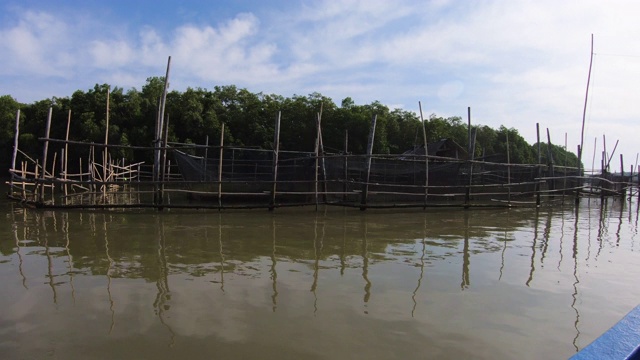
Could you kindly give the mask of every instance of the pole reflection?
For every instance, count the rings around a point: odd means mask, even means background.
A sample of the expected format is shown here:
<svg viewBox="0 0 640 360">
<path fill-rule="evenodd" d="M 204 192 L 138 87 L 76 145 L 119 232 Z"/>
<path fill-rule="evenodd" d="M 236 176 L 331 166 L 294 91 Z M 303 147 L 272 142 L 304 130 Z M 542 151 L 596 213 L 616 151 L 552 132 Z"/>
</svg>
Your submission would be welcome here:
<svg viewBox="0 0 640 360">
<path fill-rule="evenodd" d="M 158 291 L 156 298 L 153 304 L 154 310 L 160 322 L 170 333 L 170 340 L 169 347 L 173 347 L 175 343 L 175 333 L 169 324 L 165 321 L 165 313 L 170 310 L 171 293 L 169 288 L 168 275 L 168 266 L 166 256 L 166 248 L 164 222 L 165 221 L 161 213 L 160 215 L 156 216 L 156 228 L 158 229 L 157 238 L 157 260 L 159 275 L 156 282 L 156 286 Z"/>
<path fill-rule="evenodd" d="M 464 216 L 464 231 L 463 254 L 462 281 L 460 286 L 462 291 L 470 286 L 470 279 L 469 268 L 470 264 L 469 241 L 469 210 L 466 210 L 463 212 Z"/>
<path fill-rule="evenodd" d="M 573 252 L 572 256 L 574 260 L 573 277 L 574 275 L 573 290 L 571 307 L 575 312 L 576 316 L 574 324 L 576 335 L 573 340 L 573 344 L 576 351 L 579 351 L 578 343 L 578 339 L 580 335 L 580 331 L 578 326 L 580 319 L 580 313 L 576 305 L 578 297 L 578 285 L 580 281 L 578 275 L 578 241 L 579 207 L 576 205 L 575 210 L 574 236 L 573 239 Z"/>
</svg>

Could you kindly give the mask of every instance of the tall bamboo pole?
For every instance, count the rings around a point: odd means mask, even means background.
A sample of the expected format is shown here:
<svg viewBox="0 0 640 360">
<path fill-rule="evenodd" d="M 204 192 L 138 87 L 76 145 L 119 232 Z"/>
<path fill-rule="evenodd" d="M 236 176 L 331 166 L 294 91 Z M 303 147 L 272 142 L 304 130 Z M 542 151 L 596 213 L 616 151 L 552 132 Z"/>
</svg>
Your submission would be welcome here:
<svg viewBox="0 0 640 360">
<path fill-rule="evenodd" d="M 594 56 L 593 47 L 593 34 L 591 34 L 591 43 L 590 56 L 589 69 L 588 73 L 586 90 L 585 97 L 583 112 L 581 132 L 581 136 L 580 147 L 581 151 L 583 149 L 584 135 L 585 124 L 587 107 L 588 97 L 590 82 L 591 73 L 593 61 L 593 54 Z M 582 158 L 581 154 L 578 154 L 578 172 L 580 176 L 581 162 Z"/>
<path fill-rule="evenodd" d="M 511 193 L 511 175 L 510 168 L 511 170 L 510 155 L 510 150 L 509 141 L 508 130 L 506 133 L 506 138 L 507 158 L 507 180 L 508 188 L 507 186 L 508 192 L 508 197 L 507 202 L 508 200 L 508 204 L 510 207 Z"/>
<path fill-rule="evenodd" d="M 366 208 L 368 193 L 368 188 L 370 179 L 370 175 L 372 156 L 372 152 L 374 141 L 375 135 L 375 131 L 377 119 L 377 114 L 372 117 L 368 140 L 366 158 L 366 170 L 365 177 L 362 190 L 361 203 L 360 210 L 364 211 Z"/>
<path fill-rule="evenodd" d="M 277 180 L 278 165 L 279 149 L 280 125 L 281 119 L 281 112 L 279 111 L 276 118 L 275 129 L 274 133 L 273 166 L 273 176 L 271 196 L 271 200 L 269 206 L 269 211 L 273 211 L 275 207 L 276 200 Z"/>
<path fill-rule="evenodd" d="M 473 179 L 473 166 L 474 154 L 475 146 L 474 141 L 472 138 L 471 115 L 471 109 L 472 108 L 468 107 L 468 157 L 469 161 L 468 162 L 469 166 L 468 175 L 468 185 L 465 192 L 465 209 L 469 206 L 470 202 L 471 192 L 471 187 Z"/>
<path fill-rule="evenodd" d="M 65 196 L 68 195 L 67 176 L 68 178 L 68 144 L 70 128 L 71 116 L 71 111 L 69 108 L 68 112 L 68 116 L 66 130 L 65 138 L 64 157 L 64 176 L 63 174 L 64 180 L 64 192 Z M 82 168 L 80 166 L 80 172 L 82 172 Z"/>
<path fill-rule="evenodd" d="M 218 171 L 218 206 L 220 210 L 222 207 L 222 182 L 223 162 L 224 140 L 225 127 L 225 123 L 222 123 L 221 129 L 220 140 L 219 158 Z"/>
<path fill-rule="evenodd" d="M 542 177 L 541 158 L 541 149 L 540 136 L 539 123 L 536 123 L 537 143 L 537 176 L 535 188 L 536 196 L 536 205 L 540 207 L 541 201 L 541 191 L 540 178 Z"/>
<path fill-rule="evenodd" d="M 555 184 L 556 180 L 555 179 L 554 162 L 552 150 L 552 145 L 550 137 L 550 133 L 549 128 L 546 129 L 547 135 L 547 153 L 548 173 L 551 178 L 549 182 L 550 188 L 553 192 L 552 191 L 552 195 L 556 188 Z"/>
<path fill-rule="evenodd" d="M 419 100 L 419 107 L 420 115 L 422 126 L 422 130 L 423 140 L 425 155 L 425 178 L 424 201 L 424 205 L 423 209 L 426 209 L 428 198 L 429 174 L 429 159 L 427 139 L 426 130 L 426 126 L 424 118 L 421 103 Z"/>
<path fill-rule="evenodd" d="M 17 153 L 18 149 L 19 131 L 20 109 L 18 109 L 16 113 L 15 127 L 14 142 L 12 157 L 11 170 L 12 170 L 11 174 L 10 183 L 9 195 L 11 195 L 13 190 L 13 181 L 15 174 L 14 174 L 16 162 Z"/>
<path fill-rule="evenodd" d="M 48 113 L 46 124 L 45 133 L 45 141 L 43 150 L 42 161 L 42 168 L 41 179 L 43 183 L 46 176 L 46 167 L 48 152 L 49 139 L 50 133 L 50 129 L 52 118 L 52 107 L 50 107 Z M 39 198 L 39 202 L 42 203 L 44 202 L 44 195 L 45 191 L 44 184 L 40 184 Z"/>
<path fill-rule="evenodd" d="M 157 184 L 160 179 L 161 166 L 161 149 L 163 146 L 162 136 L 164 127 L 164 116 L 166 104 L 167 90 L 168 90 L 171 59 L 169 55 L 168 60 L 162 97 L 160 103 L 160 109 L 156 127 L 155 140 L 154 178 L 154 182 Z M 155 196 L 157 205 L 161 205 L 163 201 L 162 197 L 161 188 L 156 184 L 156 194 Z"/>
<path fill-rule="evenodd" d="M 345 128 L 344 147 L 343 170 L 343 201 L 347 202 L 345 201 L 347 200 L 348 182 L 348 130 L 346 129 Z"/>
<path fill-rule="evenodd" d="M 103 175 L 102 179 L 105 183 L 108 179 L 107 168 L 108 170 L 108 149 L 107 144 L 108 146 L 109 124 L 109 114 L 110 90 L 110 86 L 108 86 L 107 89 L 106 107 L 105 130 L 105 140 L 104 142 L 105 146 L 103 150 Z M 106 196 L 107 190 L 107 185 L 103 183 L 102 189 L 103 187 L 103 195 Z"/>
</svg>

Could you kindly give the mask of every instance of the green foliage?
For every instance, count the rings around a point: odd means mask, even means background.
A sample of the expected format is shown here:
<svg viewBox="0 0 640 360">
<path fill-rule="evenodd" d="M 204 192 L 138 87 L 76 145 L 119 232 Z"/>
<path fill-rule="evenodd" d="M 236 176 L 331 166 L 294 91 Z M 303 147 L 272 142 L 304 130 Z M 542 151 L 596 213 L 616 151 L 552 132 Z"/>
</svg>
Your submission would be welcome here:
<svg viewBox="0 0 640 360">
<path fill-rule="evenodd" d="M 253 93 L 232 85 L 214 87 L 212 91 L 201 88 L 187 88 L 185 92 L 172 91 L 168 93 L 165 111 L 170 142 L 204 144 L 208 140 L 211 145 L 218 144 L 223 123 L 225 127 L 225 145 L 273 147 L 276 116 L 281 115 L 280 148 L 284 150 L 313 151 L 316 141 L 317 119 L 320 115 L 325 151 L 339 152 L 344 150 L 345 137 L 348 133 L 348 151 L 352 153 L 365 153 L 372 117 L 378 117 L 373 152 L 380 154 L 397 154 L 423 144 L 423 125 L 430 143 L 449 138 L 466 149 L 469 141 L 469 129 L 461 117 L 439 117 L 433 114 L 423 123 L 415 112 L 398 109 L 392 110 L 377 101 L 364 105 L 357 105 L 350 96 L 342 100 L 339 107 L 331 99 L 314 92 L 306 96 L 296 95 L 288 98 L 273 94 Z M 164 89 L 164 77 L 149 77 L 140 90 L 133 88 L 126 91 L 117 87 L 110 88 L 108 84 L 98 84 L 86 91 L 78 90 L 69 97 L 38 101 L 27 105 L 20 104 L 8 95 L 0 96 L 0 150 L 7 155 L 12 147 L 16 109 L 22 108 L 20 149 L 37 159 L 41 148 L 37 140 L 43 136 L 49 107 L 53 109 L 51 137 L 64 140 L 69 109 L 72 113 L 69 140 L 103 143 L 105 138 L 107 106 L 106 102 L 109 91 L 109 144 L 148 146 L 153 144 L 160 100 Z M 537 159 L 537 147 L 528 144 L 516 129 L 501 126 L 498 130 L 482 125 L 474 125 L 476 132 L 475 158 L 485 156 L 493 161 L 505 161 L 508 149 L 511 163 L 535 163 Z M 554 164 L 576 166 L 578 157 L 559 146 L 551 145 Z M 149 152 L 141 156 L 140 151 L 124 148 L 113 151 L 113 155 L 130 161 L 148 161 Z M 70 156 L 87 156 L 81 148 L 69 148 Z M 547 162 L 547 144 L 541 144 L 543 163 Z"/>
</svg>

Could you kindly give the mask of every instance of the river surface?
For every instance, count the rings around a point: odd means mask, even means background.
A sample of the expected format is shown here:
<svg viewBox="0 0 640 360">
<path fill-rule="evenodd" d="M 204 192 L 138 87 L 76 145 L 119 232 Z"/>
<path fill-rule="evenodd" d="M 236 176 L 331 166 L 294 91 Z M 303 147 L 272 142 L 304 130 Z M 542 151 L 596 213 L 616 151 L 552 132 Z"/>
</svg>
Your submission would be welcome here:
<svg viewBox="0 0 640 360">
<path fill-rule="evenodd" d="M 370 211 L 336 208 L 306 208 L 247 211 L 48 211 L 24 208 L 2 199 L 0 205 L 0 353 L 3 359 L 478 359 L 564 359 L 583 348 L 640 303 L 640 242 L 638 234 L 638 201 L 584 199 L 577 208 L 572 202 L 535 208 L 465 210 L 461 209 Z"/>
</svg>

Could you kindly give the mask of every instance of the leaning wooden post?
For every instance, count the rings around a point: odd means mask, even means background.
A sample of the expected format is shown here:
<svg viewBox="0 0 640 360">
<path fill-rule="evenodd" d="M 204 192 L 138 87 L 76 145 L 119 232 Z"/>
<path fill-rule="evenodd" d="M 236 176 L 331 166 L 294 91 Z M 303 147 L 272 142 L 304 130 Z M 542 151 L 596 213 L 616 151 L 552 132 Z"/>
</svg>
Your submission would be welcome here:
<svg viewBox="0 0 640 360">
<path fill-rule="evenodd" d="M 422 126 L 422 130 L 423 140 L 425 155 L 425 177 L 424 200 L 424 204 L 423 209 L 426 209 L 428 198 L 429 174 L 429 167 L 428 148 L 426 131 L 425 122 L 422 110 L 421 103 L 419 100 L 419 107 L 420 115 Z"/>
<path fill-rule="evenodd" d="M 473 179 L 473 168 L 474 152 L 475 148 L 474 139 L 472 139 L 471 114 L 471 110 L 468 106 L 468 162 L 469 166 L 468 175 L 468 185 L 465 192 L 465 208 L 469 208 L 468 207 L 470 203 L 471 193 L 471 187 Z M 475 131 L 473 131 L 474 135 L 473 136 L 475 139 Z"/>
<path fill-rule="evenodd" d="M 624 171 L 623 154 L 620 154 L 620 158 L 621 174 L 621 179 L 620 177 L 621 183 L 621 191 L 620 195 L 623 197 L 627 196 L 626 195 L 626 185 L 625 180 Z"/>
<path fill-rule="evenodd" d="M 324 148 L 323 142 L 321 122 L 322 112 L 323 108 L 323 104 L 321 104 L 320 112 L 317 114 L 319 125 L 319 145 L 320 165 L 322 173 L 322 193 L 323 203 L 327 204 L 327 190 L 328 192 L 327 183 L 327 177 Z"/>
<path fill-rule="evenodd" d="M 511 175 L 510 170 L 511 166 L 510 161 L 510 154 L 509 143 L 508 130 L 506 133 L 506 139 L 507 159 L 507 181 L 508 197 L 507 202 L 508 200 L 508 204 L 510 207 L 511 193 Z"/>
<path fill-rule="evenodd" d="M 319 150 L 321 134 L 321 118 L 319 113 L 316 118 L 316 139 L 314 147 L 315 162 L 314 165 L 314 192 L 315 210 L 318 211 L 318 176 L 319 158 L 319 154 L 320 156 Z"/>
<path fill-rule="evenodd" d="M 42 161 L 42 165 L 41 182 L 44 182 L 46 177 L 46 167 L 48 151 L 49 139 L 50 133 L 50 129 L 52 118 L 52 107 L 50 107 L 49 110 L 46 124 L 45 133 L 45 142 L 43 150 Z M 39 194 L 39 202 L 42 203 L 44 202 L 44 195 L 45 191 L 44 184 L 41 184 Z"/>
<path fill-rule="evenodd" d="M 167 172 L 167 147 L 169 127 L 169 114 L 167 117 L 164 129 L 163 142 L 163 150 L 161 175 L 160 196 L 162 200 L 164 197 L 165 181 L 168 181 L 168 177 L 166 176 Z"/>
<path fill-rule="evenodd" d="M 103 183 L 102 187 L 103 191 L 103 196 L 106 196 L 107 190 L 107 186 L 104 182 L 108 180 L 107 170 L 108 152 L 108 148 L 109 122 L 109 113 L 110 91 L 110 86 L 108 86 L 107 89 L 106 107 L 105 130 L 105 136 L 103 154 L 103 164 L 102 162 L 103 169 L 102 173 L 103 173 L 102 179 Z"/>
<path fill-rule="evenodd" d="M 279 151 L 280 121 L 281 123 L 281 112 L 279 111 L 276 119 L 274 135 L 273 164 L 273 178 L 271 196 L 271 200 L 269 206 L 269 211 L 273 211 L 275 207 L 277 184 L 278 157 Z"/>
<path fill-rule="evenodd" d="M 578 204 L 580 200 L 580 196 L 582 184 L 581 162 L 581 154 L 582 150 L 580 146 L 578 144 L 577 152 L 578 150 L 578 185 L 576 190 L 576 194 L 575 203 Z"/>
<path fill-rule="evenodd" d="M 11 170 L 10 187 L 9 192 L 8 194 L 11 195 L 13 191 L 13 181 L 15 174 L 14 175 L 17 153 L 18 149 L 19 131 L 20 109 L 18 109 L 16 113 L 15 127 L 14 142 L 12 157 Z"/>
<path fill-rule="evenodd" d="M 166 104 L 167 91 L 169 84 L 169 78 L 171 59 L 169 55 L 168 60 L 163 93 L 160 103 L 160 109 L 158 119 L 156 124 L 155 143 L 154 172 L 154 178 L 156 193 L 155 197 L 156 201 L 155 200 L 156 205 L 161 205 L 163 201 L 160 188 L 157 183 L 160 179 L 160 174 L 161 170 L 160 166 L 161 158 L 162 137 L 164 126 L 164 116 Z"/>
<path fill-rule="evenodd" d="M 536 199 L 536 206 L 540 206 L 541 202 L 541 189 L 540 180 L 542 176 L 541 155 L 541 145 L 540 138 L 539 123 L 536 123 L 537 145 L 537 175 L 535 187 Z"/>
<path fill-rule="evenodd" d="M 206 135 L 205 140 L 205 152 L 203 160 L 204 164 L 203 165 L 203 171 L 201 181 L 207 181 L 207 175 L 206 177 L 207 171 L 208 156 L 209 142 L 209 137 L 210 136 Z"/>
<path fill-rule="evenodd" d="M 377 115 L 374 115 L 372 118 L 370 130 L 368 140 L 366 158 L 366 169 L 365 180 L 363 184 L 361 202 L 360 210 L 364 211 L 366 208 L 368 193 L 368 189 L 370 178 L 370 174 L 372 158 L 372 153 L 375 135 L 375 131 L 377 119 Z"/>
<path fill-rule="evenodd" d="M 68 119 L 67 123 L 65 139 L 64 156 L 64 183 L 64 192 L 65 196 L 68 195 L 68 188 L 67 184 L 68 172 L 68 145 L 70 128 L 71 116 L 71 111 L 69 108 L 68 113 Z M 82 167 L 80 167 L 80 172 L 82 172 Z"/>
<path fill-rule="evenodd" d="M 218 171 L 218 205 L 219 211 L 222 207 L 222 181 L 223 163 L 224 139 L 225 127 L 225 123 L 222 123 L 221 129 L 220 140 L 219 158 Z"/>
<path fill-rule="evenodd" d="M 555 181 L 554 161 L 552 151 L 552 145 L 550 137 L 550 133 L 549 128 L 546 129 L 547 133 L 547 142 L 548 140 L 547 149 L 547 154 L 548 172 L 548 176 L 552 178 L 550 179 L 549 183 L 549 185 L 552 195 L 556 188 L 555 184 L 556 180 Z"/>
<path fill-rule="evenodd" d="M 343 201 L 345 202 L 347 201 L 348 181 L 348 131 L 346 128 L 345 130 L 344 147 L 343 170 Z"/>
</svg>

